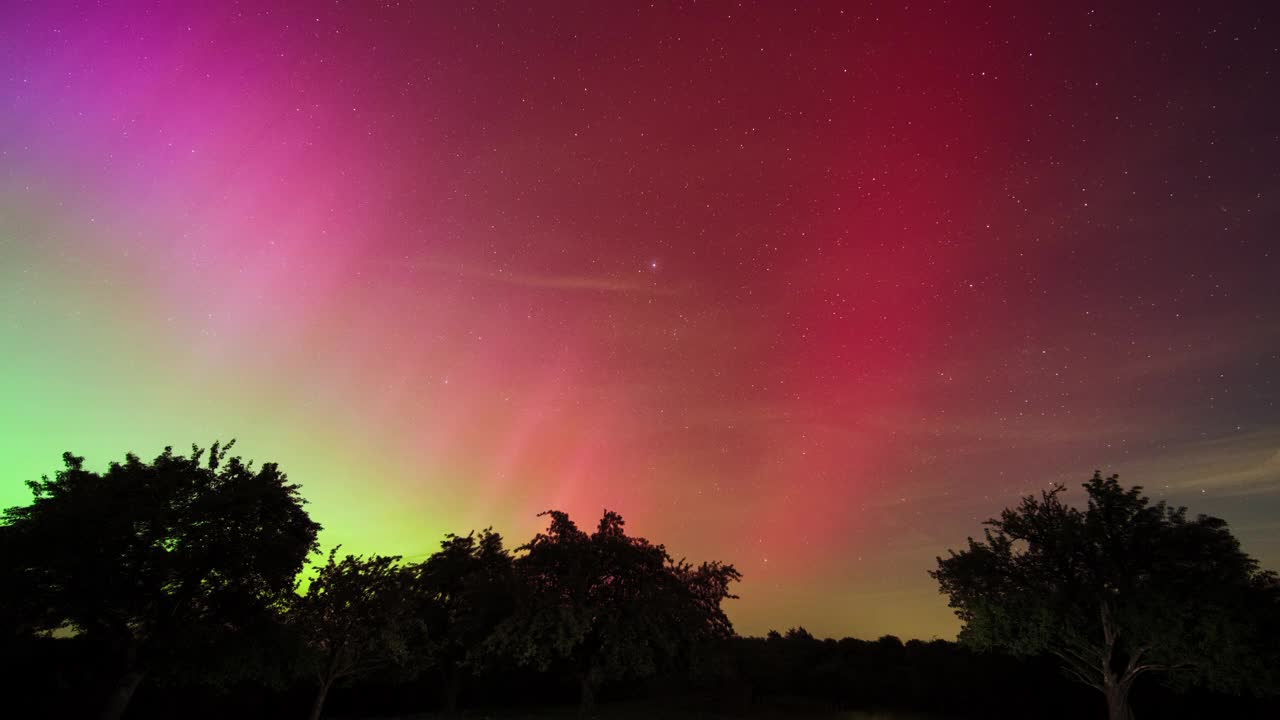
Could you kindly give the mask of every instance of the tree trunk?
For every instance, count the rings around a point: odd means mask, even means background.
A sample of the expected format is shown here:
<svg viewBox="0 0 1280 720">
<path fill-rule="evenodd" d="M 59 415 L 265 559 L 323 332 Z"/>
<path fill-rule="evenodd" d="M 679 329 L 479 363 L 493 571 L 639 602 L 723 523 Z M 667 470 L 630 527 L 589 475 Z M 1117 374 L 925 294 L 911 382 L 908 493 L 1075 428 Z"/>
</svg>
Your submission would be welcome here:
<svg viewBox="0 0 1280 720">
<path fill-rule="evenodd" d="M 320 720 L 326 697 L 332 683 L 332 679 L 325 679 L 321 684 L 314 699 L 313 705 L 309 716 L 310 720 Z"/>
<path fill-rule="evenodd" d="M 579 714 L 580 718 L 589 718 L 593 716 L 595 704 L 596 683 L 590 671 L 582 674 L 580 678 L 581 690 L 579 708 Z"/>
<path fill-rule="evenodd" d="M 117 720 L 122 717 L 135 691 L 145 676 L 145 671 L 135 668 L 130 668 L 122 674 L 99 716 L 100 720 Z"/>
<path fill-rule="evenodd" d="M 452 666 L 445 672 L 444 685 L 444 711 L 447 716 L 452 717 L 456 715 L 461 683 L 461 672 L 456 666 Z"/>
<path fill-rule="evenodd" d="M 1107 685 L 1104 691 L 1108 706 L 1109 720 L 1135 720 L 1128 702 L 1130 683 L 1126 681 Z"/>
</svg>

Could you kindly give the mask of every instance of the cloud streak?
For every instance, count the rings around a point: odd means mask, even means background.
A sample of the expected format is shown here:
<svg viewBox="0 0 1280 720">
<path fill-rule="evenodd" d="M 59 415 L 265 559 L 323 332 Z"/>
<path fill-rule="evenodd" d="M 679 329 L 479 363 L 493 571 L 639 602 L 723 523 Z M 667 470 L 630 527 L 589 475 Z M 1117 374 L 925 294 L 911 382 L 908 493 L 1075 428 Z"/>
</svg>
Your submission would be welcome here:
<svg viewBox="0 0 1280 720">
<path fill-rule="evenodd" d="M 507 285 L 557 291 L 630 294 L 639 295 L 672 296 L 683 294 L 686 289 L 662 284 L 651 278 L 647 279 L 638 271 L 635 278 L 612 274 L 587 275 L 515 272 L 501 268 L 486 268 L 460 263 L 429 261 L 409 264 L 410 268 L 421 271 L 444 274 L 470 280 L 478 280 Z"/>
</svg>

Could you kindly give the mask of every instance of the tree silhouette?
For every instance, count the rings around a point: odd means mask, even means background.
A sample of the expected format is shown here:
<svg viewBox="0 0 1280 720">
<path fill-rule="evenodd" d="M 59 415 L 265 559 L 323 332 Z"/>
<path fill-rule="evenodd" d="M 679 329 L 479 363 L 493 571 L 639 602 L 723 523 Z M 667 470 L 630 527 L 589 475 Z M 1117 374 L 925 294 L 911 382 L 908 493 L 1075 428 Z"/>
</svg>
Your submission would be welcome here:
<svg viewBox="0 0 1280 720">
<path fill-rule="evenodd" d="M 411 570 L 399 565 L 399 556 L 372 556 L 366 559 L 352 554 L 336 560 L 337 547 L 330 551 L 326 564 L 319 567 L 305 594 L 296 596 L 289 612 L 289 621 L 300 633 L 309 651 L 307 662 L 318 686 L 310 714 L 311 720 L 319 720 L 329 692 L 336 682 L 356 677 L 386 666 L 404 661 L 415 629 L 412 613 Z"/>
<path fill-rule="evenodd" d="M 513 612 L 512 575 L 512 557 L 504 547 L 501 536 L 487 528 L 478 535 L 471 533 L 465 536 L 449 535 L 441 542 L 441 549 L 418 566 L 416 579 L 417 595 L 421 600 L 420 614 L 426 625 L 424 653 L 429 664 L 440 669 L 444 683 L 444 706 L 447 713 L 455 712 L 463 673 L 482 661 L 480 651 L 496 627 Z"/>
<path fill-rule="evenodd" d="M 494 632 L 489 644 L 521 663 L 547 670 L 555 664 L 572 672 L 580 684 L 580 714 L 591 715 L 598 686 L 606 679 L 651 676 L 661 664 L 685 657 L 693 644 L 701 640 L 732 635 L 732 627 L 719 604 L 732 596 L 727 587 L 740 576 L 732 566 L 710 563 L 696 567 L 672 560 L 663 547 L 624 533 L 624 523 L 620 515 L 606 510 L 594 534 L 583 533 L 563 511 L 548 511 L 549 527 L 520 549 L 526 552 L 513 563 L 520 589 L 516 612 Z"/>
<path fill-rule="evenodd" d="M 84 459 L 65 452 L 65 467 L 53 477 L 27 483 L 34 496 L 32 504 L 4 510 L 2 575 L 21 604 L 6 621 L 25 631 L 69 630 L 106 649 L 116 664 L 119 676 L 100 717 L 119 718 L 143 677 L 195 637 L 215 630 L 222 635 L 258 621 L 293 590 L 295 577 L 316 545 L 317 524 L 308 517 L 296 488 L 272 462 L 256 468 L 226 454 L 235 441 L 221 448 L 217 442 L 206 452 L 193 445 L 191 456 L 175 455 L 169 447 L 150 464 L 131 454 L 101 474 L 84 469 Z"/>
<path fill-rule="evenodd" d="M 30 638 L 42 627 L 58 623 L 46 621 L 45 615 L 50 607 L 35 594 L 39 589 L 34 581 L 34 568 L 21 559 L 24 549 L 20 543 L 22 528 L 3 523 L 0 527 L 0 651 L 8 650 L 11 645 Z"/>
<path fill-rule="evenodd" d="M 1274 682 L 1274 666 L 1268 666 L 1256 639 L 1269 634 L 1259 625 L 1275 618 L 1278 597 L 1275 574 L 1260 571 L 1255 560 L 1245 554 L 1223 520 L 1202 515 L 1189 520 L 1184 509 L 1151 502 L 1138 487 L 1122 488 L 1116 476 L 1095 475 L 1086 485 L 1089 505 L 1082 511 L 1061 502 L 1062 486 L 1024 500 L 988 523 L 984 541 L 968 540 L 968 548 L 939 561 L 932 574 L 964 623 L 960 640 L 978 648 L 1000 648 L 1020 654 L 1050 653 L 1058 657 L 1069 676 L 1104 693 L 1111 720 L 1131 719 L 1128 697 L 1135 680 L 1147 673 L 1168 673 L 1221 688 L 1238 690 L 1246 681 L 1256 688 Z"/>
<path fill-rule="evenodd" d="M 789 628 L 784 635 L 785 639 L 795 641 L 809 642 L 815 640 L 814 636 L 806 629 L 802 626 Z"/>
</svg>

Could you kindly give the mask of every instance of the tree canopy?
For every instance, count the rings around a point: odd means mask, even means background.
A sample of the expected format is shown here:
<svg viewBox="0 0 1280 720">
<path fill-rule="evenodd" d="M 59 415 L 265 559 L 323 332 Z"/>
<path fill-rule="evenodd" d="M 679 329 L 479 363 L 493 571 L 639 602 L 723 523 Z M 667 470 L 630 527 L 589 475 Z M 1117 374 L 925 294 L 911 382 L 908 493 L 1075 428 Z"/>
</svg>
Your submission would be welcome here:
<svg viewBox="0 0 1280 720">
<path fill-rule="evenodd" d="M 23 598 L 19 618 L 8 619 L 27 631 L 68 630 L 106 648 L 120 666 L 120 679 L 103 712 L 103 717 L 119 717 L 141 678 L 199 634 L 214 629 L 223 634 L 260 619 L 292 593 L 296 576 L 315 547 L 319 526 L 307 515 L 297 489 L 272 462 L 257 468 L 228 453 L 233 443 L 215 444 L 206 451 L 194 446 L 187 457 L 167 448 L 149 464 L 131 453 L 101 474 L 85 469 L 84 458 L 65 453 L 64 468 L 53 477 L 29 482 L 33 503 L 4 510 L 4 578 L 12 584 L 8 591 Z"/>
<path fill-rule="evenodd" d="M 1084 486 L 1089 500 L 1083 511 L 1063 503 L 1064 486 L 1057 486 L 988 521 L 983 540 L 969 539 L 967 548 L 940 559 L 932 573 L 963 623 L 960 639 L 971 646 L 1025 654 L 1050 653 L 1058 657 L 1069 676 L 1104 693 L 1112 720 L 1131 718 L 1127 695 L 1137 678 L 1148 673 L 1167 673 L 1173 681 L 1194 681 L 1218 688 L 1275 687 L 1275 670 L 1265 657 L 1275 651 L 1260 646 L 1256 639 L 1268 636 L 1261 624 L 1274 622 L 1280 597 L 1275 574 L 1263 571 L 1243 550 L 1222 519 L 1202 515 L 1189 519 L 1185 508 L 1149 501 L 1140 487 L 1124 488 L 1116 477 L 1096 473 Z"/>
<path fill-rule="evenodd" d="M 417 625 L 413 613 L 410 571 L 399 564 L 400 557 L 376 555 L 366 558 L 349 554 L 338 561 L 336 547 L 330 551 L 326 564 L 319 567 L 306 592 L 293 598 L 288 616 L 289 623 L 298 630 L 307 649 L 306 660 L 317 686 L 311 714 L 312 720 L 320 718 L 328 692 L 335 682 L 358 676 L 385 665 L 404 661 Z"/>
<path fill-rule="evenodd" d="M 556 665 L 575 675 L 581 685 L 580 712 L 590 713 L 596 690 L 604 679 L 647 676 L 657 671 L 661 665 L 687 658 L 687 649 L 698 640 L 731 635 L 733 628 L 721 608 L 721 601 L 732 597 L 728 586 L 740 576 L 732 566 L 709 562 L 697 567 L 673 561 L 663 546 L 625 534 L 623 518 L 606 510 L 594 533 L 582 532 L 566 513 L 548 510 L 549 528 L 524 546 L 514 565 L 520 594 L 514 614 L 497 629 L 491 643 L 519 662 L 545 669 Z"/>
<path fill-rule="evenodd" d="M 464 671 L 478 669 L 488 659 L 483 651 L 493 631 L 514 611 L 512 556 L 505 548 L 501 536 L 489 528 L 478 534 L 472 532 L 464 536 L 449 534 L 441 543 L 441 548 L 416 568 L 416 601 L 419 606 L 418 613 L 425 627 L 425 646 L 420 650 L 425 665 L 439 669 L 444 679 L 444 705 L 447 713 L 455 710 Z"/>
</svg>

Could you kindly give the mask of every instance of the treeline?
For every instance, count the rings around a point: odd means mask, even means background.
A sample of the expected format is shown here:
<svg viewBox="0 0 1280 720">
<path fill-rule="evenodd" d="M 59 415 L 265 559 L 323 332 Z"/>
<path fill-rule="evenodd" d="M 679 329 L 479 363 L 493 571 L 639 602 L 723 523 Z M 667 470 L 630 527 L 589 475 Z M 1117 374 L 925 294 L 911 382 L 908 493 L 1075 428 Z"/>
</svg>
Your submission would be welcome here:
<svg viewBox="0 0 1280 720">
<path fill-rule="evenodd" d="M 571 676 L 576 681 L 582 714 L 590 714 L 598 689 L 607 680 L 645 677 L 691 666 L 701 645 L 734 635 L 721 606 L 739 573 L 729 564 L 676 562 L 663 547 L 625 533 L 622 516 L 606 511 L 592 533 L 580 529 L 564 512 L 548 511 L 548 528 L 511 553 L 493 530 L 445 538 L 439 550 L 421 563 L 403 563 L 399 557 L 341 555 L 335 547 L 302 589 L 295 580 L 317 546 L 318 524 L 307 515 L 299 491 L 273 463 L 255 468 L 217 445 L 184 456 L 167 449 L 150 464 L 131 454 L 101 474 L 85 469 L 83 458 L 65 454 L 65 467 L 53 477 L 31 482 L 32 504 L 6 509 L 1 532 L 4 637 L 11 678 L 26 676 L 24 657 L 48 657 L 58 687 L 98 701 L 100 718 L 120 718 L 142 684 L 281 688 L 305 682 L 311 686 L 310 718 L 319 718 L 334 685 L 368 678 L 395 685 L 428 673 L 443 677 L 441 704 L 452 711 L 466 675 L 514 669 Z M 44 695 L 55 706 L 64 698 Z"/>
<path fill-rule="evenodd" d="M 626 533 L 622 516 L 608 511 L 587 531 L 562 512 L 548 510 L 546 529 L 513 549 L 492 528 L 448 537 L 423 562 L 322 550 L 298 488 L 273 463 L 254 467 L 217 445 L 182 456 L 169 449 L 148 463 L 131 454 L 102 473 L 86 470 L 83 459 L 66 453 L 62 471 L 30 483 L 32 503 L 5 510 L 0 530 L 0 673 L 7 690 L 7 717 L 191 718 L 369 716 L 576 703 L 581 714 L 592 715 L 598 698 L 639 707 L 646 717 L 685 712 L 737 716 L 768 708 L 792 715 L 857 708 L 940 712 L 949 717 L 1060 718 L 1098 715 L 1099 701 L 1085 686 L 1068 682 L 1047 654 L 1004 655 L 947 642 L 819 640 L 800 628 L 762 638 L 738 638 L 722 607 L 740 576 L 731 564 L 678 562 L 660 545 Z M 1159 717 L 1270 717 L 1275 711 L 1265 701 L 1152 687 L 1134 690 L 1134 706 Z"/>
<path fill-rule="evenodd" d="M 694 672 L 668 670 L 646 678 L 606 681 L 599 690 L 603 708 L 621 706 L 625 717 L 792 717 L 823 716 L 842 710 L 935 714 L 941 718 L 1064 720 L 1105 716 L 1095 692 L 1062 676 L 1052 658 L 1022 659 L 1000 654 L 974 652 L 950 641 L 817 639 L 800 630 L 763 637 L 740 637 L 713 644 L 706 652 L 713 660 Z M 454 691 L 461 712 L 476 717 L 503 716 L 503 709 L 568 706 L 578 701 L 579 685 L 570 674 L 497 663 L 452 678 L 440 667 L 408 675 L 389 666 L 337 686 L 329 696 L 325 715 L 346 718 L 414 716 L 427 711 L 447 716 L 445 695 Z M 273 683 L 251 678 L 213 683 L 207 678 L 164 677 L 143 687 L 129 709 L 128 717 L 215 720 L 230 718 L 299 718 L 306 715 L 316 689 L 307 677 Z M 101 683 L 100 668 L 80 640 L 47 638 L 30 640 L 19 655 L 6 653 L 3 670 L 13 717 L 52 718 L 93 717 L 98 708 L 84 690 Z M 1151 685 L 1136 689 L 1134 702 L 1138 716 L 1170 719 L 1235 718 L 1273 719 L 1280 708 L 1272 701 Z"/>
</svg>

